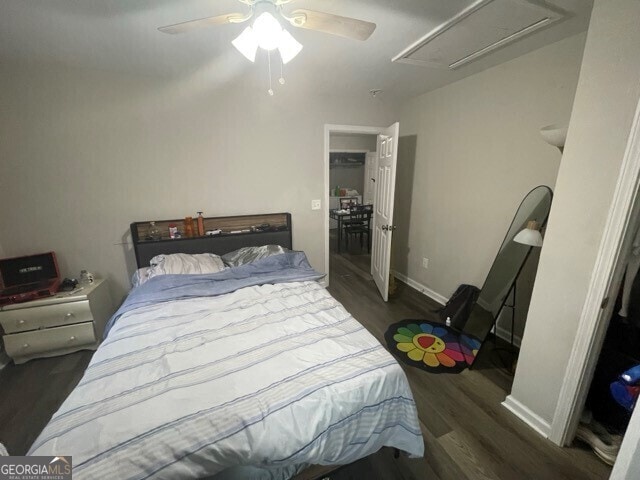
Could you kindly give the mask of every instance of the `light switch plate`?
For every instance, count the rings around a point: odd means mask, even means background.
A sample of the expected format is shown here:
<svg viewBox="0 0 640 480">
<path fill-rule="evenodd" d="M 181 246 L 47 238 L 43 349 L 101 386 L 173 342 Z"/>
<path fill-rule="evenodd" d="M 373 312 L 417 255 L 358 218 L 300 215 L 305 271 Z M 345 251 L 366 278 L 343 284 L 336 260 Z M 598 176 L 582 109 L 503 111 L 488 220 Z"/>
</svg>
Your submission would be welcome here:
<svg viewBox="0 0 640 480">
<path fill-rule="evenodd" d="M 316 199 L 311 201 L 311 209 L 314 210 L 320 210 L 321 208 L 321 201 L 320 199 Z"/>
</svg>

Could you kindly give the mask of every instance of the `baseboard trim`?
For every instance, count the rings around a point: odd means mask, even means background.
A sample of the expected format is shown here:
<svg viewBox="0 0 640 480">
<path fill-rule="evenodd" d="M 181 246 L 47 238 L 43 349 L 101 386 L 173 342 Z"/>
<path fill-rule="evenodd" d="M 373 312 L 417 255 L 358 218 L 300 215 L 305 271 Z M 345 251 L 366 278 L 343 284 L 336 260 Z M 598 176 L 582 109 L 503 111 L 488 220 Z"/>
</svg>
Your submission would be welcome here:
<svg viewBox="0 0 640 480">
<path fill-rule="evenodd" d="M 444 306 L 447 302 L 448 298 L 441 295 L 431 289 L 399 272 L 393 271 L 392 273 L 394 277 L 408 285 L 419 292 L 427 296 L 433 300 Z M 501 339 L 509 342 L 511 333 L 509 329 L 499 325 L 492 331 Z M 516 335 L 514 338 L 514 345 L 518 348 L 520 348 L 521 342 L 521 337 Z"/>
<path fill-rule="evenodd" d="M 411 287 L 416 290 L 442 305 L 445 305 L 448 299 L 422 284 L 410 278 L 403 274 L 396 271 L 393 271 L 392 273 L 394 277 L 410 286 Z"/>
<path fill-rule="evenodd" d="M 504 407 L 538 433 L 545 438 L 549 437 L 551 430 L 551 425 L 541 417 L 517 400 L 512 395 L 508 395 L 502 403 Z"/>
<path fill-rule="evenodd" d="M 510 328 L 506 328 L 499 325 L 498 324 L 495 330 L 495 333 L 498 337 L 507 342 L 510 342 L 510 338 L 511 334 Z M 519 349 L 521 345 L 521 337 L 515 334 L 513 339 L 514 345 Z"/>
</svg>

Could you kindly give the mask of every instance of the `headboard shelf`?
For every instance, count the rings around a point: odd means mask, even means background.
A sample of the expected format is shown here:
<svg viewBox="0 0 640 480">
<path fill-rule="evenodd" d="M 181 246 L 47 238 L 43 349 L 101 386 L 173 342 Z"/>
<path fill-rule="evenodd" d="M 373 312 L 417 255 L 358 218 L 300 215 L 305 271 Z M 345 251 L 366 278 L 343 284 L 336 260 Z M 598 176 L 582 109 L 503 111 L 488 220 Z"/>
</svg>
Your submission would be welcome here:
<svg viewBox="0 0 640 480">
<path fill-rule="evenodd" d="M 160 240 L 154 240 L 149 237 L 150 221 L 135 222 L 130 225 L 131 234 L 138 267 L 148 266 L 150 259 L 159 254 L 184 253 L 213 253 L 221 255 L 246 246 L 256 246 L 270 244 L 277 244 L 292 250 L 291 213 L 272 213 L 265 214 L 219 217 L 204 217 L 204 230 L 222 230 L 219 234 L 211 236 L 196 236 L 171 239 L 169 235 L 169 225 L 175 224 L 180 232 L 184 232 L 184 219 L 162 220 L 153 220 L 161 233 Z M 194 216 L 194 228 L 197 224 L 197 220 Z"/>
</svg>

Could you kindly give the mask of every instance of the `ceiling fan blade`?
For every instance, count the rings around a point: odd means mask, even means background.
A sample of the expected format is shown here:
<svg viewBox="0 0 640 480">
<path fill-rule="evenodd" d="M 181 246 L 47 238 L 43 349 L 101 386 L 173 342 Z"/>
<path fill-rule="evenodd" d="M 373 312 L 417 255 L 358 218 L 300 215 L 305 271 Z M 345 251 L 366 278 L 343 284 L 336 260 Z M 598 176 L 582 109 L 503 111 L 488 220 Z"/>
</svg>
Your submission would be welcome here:
<svg viewBox="0 0 640 480">
<path fill-rule="evenodd" d="M 363 41 L 369 38 L 376 28 L 376 24 L 369 22 L 347 17 L 340 16 L 322 12 L 318 12 L 304 9 L 297 9 L 290 14 L 290 23 L 297 27 L 318 31 L 330 34 Z"/>
<path fill-rule="evenodd" d="M 232 13 L 223 15 L 208 17 L 200 19 L 183 22 L 158 28 L 159 31 L 169 34 L 181 34 L 192 30 L 230 23 L 240 23 L 247 20 L 251 17 L 240 13 Z"/>
</svg>

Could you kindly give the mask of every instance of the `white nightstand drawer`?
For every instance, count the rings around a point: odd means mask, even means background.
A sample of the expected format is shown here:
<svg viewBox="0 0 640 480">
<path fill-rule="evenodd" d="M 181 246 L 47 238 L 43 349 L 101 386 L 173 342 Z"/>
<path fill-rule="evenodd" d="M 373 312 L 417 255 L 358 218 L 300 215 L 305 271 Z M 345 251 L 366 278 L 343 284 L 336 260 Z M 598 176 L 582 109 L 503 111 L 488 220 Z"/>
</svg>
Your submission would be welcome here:
<svg viewBox="0 0 640 480">
<path fill-rule="evenodd" d="M 33 331 L 3 336 L 6 352 L 15 359 L 22 357 L 27 357 L 34 354 L 44 353 L 64 349 L 80 349 L 80 347 L 95 344 L 94 327 L 92 322 L 47 329 L 39 331 Z"/>
<path fill-rule="evenodd" d="M 0 322 L 7 334 L 60 326 L 93 321 L 89 300 L 85 300 L 45 306 L 41 306 L 0 312 Z"/>
</svg>

